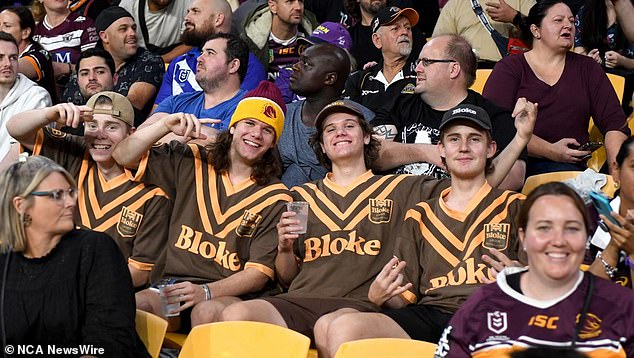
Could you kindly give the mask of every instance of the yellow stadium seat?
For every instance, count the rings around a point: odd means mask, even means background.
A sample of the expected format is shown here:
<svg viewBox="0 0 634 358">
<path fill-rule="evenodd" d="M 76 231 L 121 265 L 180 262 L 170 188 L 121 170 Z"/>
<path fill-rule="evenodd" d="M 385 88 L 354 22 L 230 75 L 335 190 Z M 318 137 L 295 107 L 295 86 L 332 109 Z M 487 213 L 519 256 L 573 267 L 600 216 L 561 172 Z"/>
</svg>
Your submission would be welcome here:
<svg viewBox="0 0 634 358">
<path fill-rule="evenodd" d="M 490 75 L 492 70 L 490 69 L 477 69 L 476 74 L 476 78 L 474 84 L 469 88 L 476 92 L 481 94 L 486 83 Z"/>
<path fill-rule="evenodd" d="M 592 153 L 592 157 L 587 162 L 587 166 L 592 169 L 598 172 L 606 161 L 606 152 L 605 145 Z M 607 76 L 611 83 L 619 100 L 620 104 L 623 99 L 625 83 L 625 78 L 614 74 L 608 73 Z M 602 134 L 595 125 L 593 120 L 591 118 L 589 125 L 589 140 L 593 142 L 603 142 L 604 139 Z M 630 128 L 634 125 L 630 122 Z"/>
<path fill-rule="evenodd" d="M 318 351 L 315 349 L 309 349 L 307 356 L 307 358 L 318 358 Z"/>
<path fill-rule="evenodd" d="M 359 357 L 368 358 L 400 357 L 401 358 L 413 357 L 422 358 L 433 357 L 436 349 L 436 344 L 432 343 L 408 339 L 381 338 L 375 339 L 367 339 L 348 342 L 341 345 L 336 353 L 335 358 L 355 358 Z"/>
<path fill-rule="evenodd" d="M 178 358 L 193 358 L 204 357 L 209 358 L 220 357 L 224 358 L 261 357 L 290 358 L 307 358 L 310 342 L 309 338 L 292 330 L 271 324 L 256 322 L 236 321 L 234 322 L 222 322 L 206 324 L 194 327 L 189 334 Z"/>
<path fill-rule="evenodd" d="M 137 309 L 136 311 L 135 324 L 137 333 L 148 351 L 153 358 L 158 358 L 166 331 L 167 330 L 168 322 L 162 318 L 153 314 L 143 311 Z"/>
<path fill-rule="evenodd" d="M 164 343 L 163 345 L 168 348 L 171 348 L 180 349 L 183 345 L 186 340 L 187 336 L 188 335 L 180 333 L 172 332 L 167 332 L 165 336 Z"/>
<path fill-rule="evenodd" d="M 525 182 L 522 192 L 523 194 L 528 195 L 532 191 L 538 186 L 545 183 L 557 181 L 563 181 L 574 178 L 582 172 L 580 171 L 563 171 L 559 172 L 555 172 L 536 175 L 528 177 Z M 613 197 L 616 190 L 616 186 L 613 178 L 611 175 L 607 175 L 607 183 L 600 189 L 609 197 Z"/>
</svg>

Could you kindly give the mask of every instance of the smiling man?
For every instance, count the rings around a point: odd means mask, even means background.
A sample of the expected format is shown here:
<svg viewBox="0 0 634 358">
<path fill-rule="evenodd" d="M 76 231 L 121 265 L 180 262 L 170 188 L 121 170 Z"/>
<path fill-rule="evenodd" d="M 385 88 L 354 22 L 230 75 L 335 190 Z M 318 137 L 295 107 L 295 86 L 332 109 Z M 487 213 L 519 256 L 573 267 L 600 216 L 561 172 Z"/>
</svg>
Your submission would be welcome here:
<svg viewBox="0 0 634 358">
<path fill-rule="evenodd" d="M 113 92 L 100 92 L 91 97 L 85 106 L 64 103 L 51 107 L 19 113 L 10 119 L 7 125 L 9 132 L 28 150 L 34 154 L 50 157 L 68 170 L 77 182 L 79 190 L 78 205 L 75 215 L 75 222 L 83 227 L 107 233 L 115 240 L 127 261 L 135 287 L 144 286 L 149 282 L 150 274 L 167 240 L 169 215 L 171 210 L 171 203 L 164 191 L 155 186 L 141 184 L 128 180 L 131 175 L 114 161 L 112 153 L 116 145 L 133 132 L 134 113 L 131 103 L 123 96 Z M 82 121 L 85 127 L 84 137 L 67 134 L 51 128 L 48 124 L 53 123 L 76 128 Z"/>
</svg>

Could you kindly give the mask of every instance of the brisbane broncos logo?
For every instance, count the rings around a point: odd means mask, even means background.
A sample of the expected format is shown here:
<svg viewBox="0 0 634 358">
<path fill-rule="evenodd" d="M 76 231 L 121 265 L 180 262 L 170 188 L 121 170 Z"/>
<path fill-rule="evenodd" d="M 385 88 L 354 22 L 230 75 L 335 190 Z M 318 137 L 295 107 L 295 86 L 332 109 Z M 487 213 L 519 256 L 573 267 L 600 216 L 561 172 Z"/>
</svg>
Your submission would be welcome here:
<svg viewBox="0 0 634 358">
<path fill-rule="evenodd" d="M 264 108 L 263 114 L 268 117 L 273 119 L 277 118 L 276 111 L 273 106 L 269 105 L 266 105 Z"/>
</svg>

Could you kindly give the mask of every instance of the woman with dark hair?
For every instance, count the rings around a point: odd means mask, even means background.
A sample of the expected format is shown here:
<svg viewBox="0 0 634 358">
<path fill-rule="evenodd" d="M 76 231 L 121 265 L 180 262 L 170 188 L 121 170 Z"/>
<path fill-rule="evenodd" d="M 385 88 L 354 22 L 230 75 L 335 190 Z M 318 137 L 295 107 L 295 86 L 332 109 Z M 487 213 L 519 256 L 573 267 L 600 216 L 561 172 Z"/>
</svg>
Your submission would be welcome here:
<svg viewBox="0 0 634 358">
<path fill-rule="evenodd" d="M 531 102 L 539 104 L 539 112 L 533 136 L 528 146 L 527 175 L 566 170 L 582 170 L 586 168 L 584 157 L 592 153 L 578 148 L 589 141 L 588 125 L 591 116 L 604 136 L 610 173 L 614 173 L 616 153 L 621 144 L 629 135 L 625 116 L 610 82 L 602 69 L 592 59 L 569 51 L 573 44 L 574 34 L 574 17 L 567 5 L 562 0 L 542 0 L 531 8 L 523 33 L 532 44 L 532 49 L 526 53 L 505 57 L 495 66 L 484 88 L 483 96 L 503 107 L 512 108 L 517 98 L 524 97 Z"/>
<path fill-rule="evenodd" d="M 532 347 L 572 348 L 584 353 L 598 356 L 629 357 L 634 354 L 634 292 L 581 271 L 579 267 L 584 257 L 589 219 L 586 214 L 584 203 L 574 190 L 561 182 L 551 182 L 537 188 L 529 194 L 518 216 L 519 236 L 528 259 L 528 268 L 510 267 L 498 274 L 497 282 L 482 287 L 471 296 L 453 317 L 440 340 L 436 357 L 465 357 L 483 355 L 495 356 Z"/>
<path fill-rule="evenodd" d="M 616 156 L 617 164 L 614 179 L 620 188 L 617 195 L 610 203 L 613 212 L 612 217 L 618 221 L 619 225 L 615 224 L 606 217 L 602 217 L 602 223 L 592 236 L 591 244 L 600 250 L 593 264 L 590 269 L 595 275 L 612 280 L 627 287 L 632 287 L 632 268 L 634 268 L 634 137 L 630 137 L 624 142 Z"/>
<path fill-rule="evenodd" d="M 574 51 L 592 58 L 598 63 L 608 68 L 617 68 L 634 69 L 634 42 L 630 42 L 623 34 L 620 26 L 617 21 L 617 14 L 614 5 L 611 0 L 587 0 L 585 5 L 581 8 L 575 18 L 575 25 L 576 31 L 575 36 Z"/>
<path fill-rule="evenodd" d="M 278 180 L 282 167 L 273 152 L 283 128 L 285 108 L 278 89 L 269 81 L 262 81 L 257 88 L 247 93 L 237 106 L 226 131 L 221 132 L 214 143 L 205 147 L 190 143 L 184 144 L 174 141 L 168 144 L 154 145 L 164 135 L 172 133 L 189 138 L 203 138 L 199 128 L 206 123 L 217 123 L 219 120 L 197 119 L 193 114 L 173 113 L 139 130 L 118 144 L 113 155 L 119 164 L 137 169 L 136 179 L 145 183 L 157 185 L 167 192 L 174 202 L 170 226 L 163 277 L 173 277 L 178 282 L 165 292 L 170 303 L 179 303 L 180 309 L 170 312 L 162 312 L 159 294 L 151 288 L 137 293 L 137 307 L 164 316 L 180 315 L 181 322 L 174 318 L 172 329 L 188 330 L 190 317 L 192 326 L 217 320 L 224 307 L 247 297 L 254 297 L 271 288 L 274 277 L 274 262 L 276 250 L 275 226 L 286 202 L 291 201 L 287 188 Z"/>
<path fill-rule="evenodd" d="M 135 310 L 132 284 L 125 261 L 113 240 L 105 234 L 89 230 L 74 229 L 73 214 L 77 201 L 77 188 L 74 180 L 68 172 L 48 158 L 33 156 L 16 162 L 0 174 L 0 214 L 4 222 L 0 229 L 0 266 L 3 272 L 0 284 L 2 288 L 1 311 L 3 346 L 20 345 L 38 345 L 46 351 L 46 346 L 57 345 L 66 349 L 79 349 L 80 345 L 90 345 L 95 348 L 84 353 L 91 356 L 110 357 L 148 357 L 147 352 L 135 331 Z"/>
<path fill-rule="evenodd" d="M 48 91 L 54 104 L 57 102 L 57 97 L 52 64 L 52 56 L 37 42 L 33 41 L 33 36 L 35 32 L 35 21 L 31 12 L 27 7 L 21 6 L 19 7 L 8 7 L 0 12 L 0 30 L 9 33 L 15 38 L 18 43 L 19 55 L 19 71 L 42 87 Z"/>
</svg>

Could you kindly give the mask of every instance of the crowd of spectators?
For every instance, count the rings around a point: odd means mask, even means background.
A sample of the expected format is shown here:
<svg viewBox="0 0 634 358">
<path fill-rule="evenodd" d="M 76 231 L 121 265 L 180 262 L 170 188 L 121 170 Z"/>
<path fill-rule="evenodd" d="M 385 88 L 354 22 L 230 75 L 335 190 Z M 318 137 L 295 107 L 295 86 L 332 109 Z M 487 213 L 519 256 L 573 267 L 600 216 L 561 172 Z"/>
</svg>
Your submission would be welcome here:
<svg viewBox="0 0 634 358">
<path fill-rule="evenodd" d="M 96 344 L 106 348 L 105 356 L 146 356 L 134 332 L 134 306 L 168 319 L 169 330 L 187 333 L 193 326 L 218 321 L 247 320 L 277 324 L 309 336 L 322 357 L 332 357 L 343 342 L 374 337 L 408 338 L 438 343 L 437 357 L 459 357 L 538 346 L 558 346 L 599 354 L 610 350 L 623 357 L 634 355 L 634 253 L 634 151 L 631 109 L 634 84 L 634 4 L 632 0 L 103 0 L 28 0 L 0 8 L 0 211 L 10 222 L 0 230 L 2 343 Z M 539 187 L 526 197 L 520 193 L 527 177 L 561 171 L 585 171 L 594 148 L 588 149 L 591 122 L 601 132 L 606 161 L 602 169 L 620 187 L 611 203 L 611 218 L 598 214 L 572 189 L 560 182 Z M 285 204 L 296 200 L 309 203 L 309 213 L 305 229 Z M 492 69 L 482 91 L 471 90 L 480 68 Z M 624 77 L 624 92 L 616 94 L 606 73 Z M 158 282 L 173 284 L 159 294 Z M 613 305 L 623 308 L 618 316 L 610 312 Z M 164 303 L 179 305 L 167 313 Z"/>
</svg>

